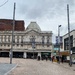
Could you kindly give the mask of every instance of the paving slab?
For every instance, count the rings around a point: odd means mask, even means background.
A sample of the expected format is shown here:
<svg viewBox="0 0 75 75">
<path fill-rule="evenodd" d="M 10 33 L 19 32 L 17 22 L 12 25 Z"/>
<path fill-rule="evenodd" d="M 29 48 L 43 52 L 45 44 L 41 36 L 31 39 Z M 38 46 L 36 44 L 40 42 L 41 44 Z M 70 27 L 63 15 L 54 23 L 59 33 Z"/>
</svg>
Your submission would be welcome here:
<svg viewBox="0 0 75 75">
<path fill-rule="evenodd" d="M 4 63 L 0 63 L 0 75 L 7 75 L 10 71 L 16 67 L 16 64 L 12 64 Z"/>
<path fill-rule="evenodd" d="M 18 64 L 15 69 L 8 73 L 7 75 L 75 75 L 75 70 L 74 72 L 75 68 L 75 67 L 74 63 L 71 68 L 68 64 L 69 63 L 62 63 L 64 64 L 61 63 L 59 64 L 55 62 L 52 63 L 52 62 L 48 60 L 49 61 L 43 60 L 44 61 L 40 60 L 42 61 L 38 61 L 35 59 L 27 59 L 17 58 L 13 58 L 12 64 L 13 63 L 14 64 Z M 5 63 L 5 62 L 9 63 L 9 58 L 0 58 L 0 63 Z"/>
</svg>

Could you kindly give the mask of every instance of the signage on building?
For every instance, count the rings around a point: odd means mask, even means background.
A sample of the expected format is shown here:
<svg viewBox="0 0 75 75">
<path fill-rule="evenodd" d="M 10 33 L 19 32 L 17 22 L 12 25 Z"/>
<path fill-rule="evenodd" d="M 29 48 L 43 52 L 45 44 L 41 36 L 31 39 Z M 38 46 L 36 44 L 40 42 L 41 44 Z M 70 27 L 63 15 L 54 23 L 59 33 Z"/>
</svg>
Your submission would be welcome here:
<svg viewBox="0 0 75 75">
<path fill-rule="evenodd" d="M 56 37 L 56 44 L 59 44 L 59 42 L 62 43 L 62 37 L 61 35 L 59 39 L 57 35 Z M 58 42 L 58 40 L 59 40 L 59 41 Z"/>
<path fill-rule="evenodd" d="M 59 48 L 54 48 L 54 50 L 59 50 Z"/>
</svg>

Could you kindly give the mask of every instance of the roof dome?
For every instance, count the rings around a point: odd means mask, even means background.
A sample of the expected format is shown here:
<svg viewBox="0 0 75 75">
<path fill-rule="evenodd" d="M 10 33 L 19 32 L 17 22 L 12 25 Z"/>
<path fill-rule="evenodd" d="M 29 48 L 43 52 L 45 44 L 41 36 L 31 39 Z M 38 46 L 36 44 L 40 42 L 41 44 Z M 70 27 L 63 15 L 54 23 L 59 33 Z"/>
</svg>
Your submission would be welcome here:
<svg viewBox="0 0 75 75">
<path fill-rule="evenodd" d="M 32 30 L 41 31 L 40 27 L 39 26 L 36 22 L 30 22 L 30 23 L 26 29 L 27 30 Z"/>
</svg>

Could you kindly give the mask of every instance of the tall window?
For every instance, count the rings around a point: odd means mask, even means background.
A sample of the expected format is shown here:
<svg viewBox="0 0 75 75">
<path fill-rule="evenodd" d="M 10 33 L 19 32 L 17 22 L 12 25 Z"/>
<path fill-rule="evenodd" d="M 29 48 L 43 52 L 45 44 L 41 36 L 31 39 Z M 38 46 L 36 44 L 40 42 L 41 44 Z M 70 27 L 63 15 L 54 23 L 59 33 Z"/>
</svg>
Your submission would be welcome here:
<svg viewBox="0 0 75 75">
<path fill-rule="evenodd" d="M 1 35 L 1 47 L 3 44 L 3 35 Z"/>
<path fill-rule="evenodd" d="M 21 46 L 23 46 L 23 36 L 21 36 Z"/>
<path fill-rule="evenodd" d="M 8 42 L 10 42 L 10 34 L 8 37 Z"/>
<path fill-rule="evenodd" d="M 23 43 L 23 36 L 21 36 L 21 43 Z"/>
<path fill-rule="evenodd" d="M 1 35 L 0 37 L 0 44 L 1 42 Z"/>
<path fill-rule="evenodd" d="M 47 36 L 47 46 L 48 48 L 50 44 L 49 40 L 49 36 Z"/>
<path fill-rule="evenodd" d="M 69 38 L 65 38 L 67 39 L 64 39 L 64 50 L 69 50 Z M 73 36 L 70 36 L 70 43 L 72 49 L 73 46 Z"/>
<path fill-rule="evenodd" d="M 6 41 L 6 34 L 4 37 L 5 43 Z"/>
<path fill-rule="evenodd" d="M 0 47 L 1 45 L 1 35 L 0 37 Z"/>
<path fill-rule="evenodd" d="M 19 36 L 17 36 L 17 47 L 19 44 Z"/>
<path fill-rule="evenodd" d="M 1 42 L 3 42 L 3 34 L 1 37 Z"/>
<path fill-rule="evenodd" d="M 17 43 L 19 43 L 19 36 L 17 36 Z"/>
<path fill-rule="evenodd" d="M 35 48 L 35 36 L 32 36 L 30 39 L 31 45 L 32 43 L 32 48 Z"/>
<path fill-rule="evenodd" d="M 15 44 L 15 34 L 13 37 L 13 47 Z"/>
<path fill-rule="evenodd" d="M 6 46 L 6 34 L 4 37 L 4 46 Z"/>
<path fill-rule="evenodd" d="M 42 46 L 44 46 L 44 42 L 45 38 L 46 37 L 42 36 Z"/>
</svg>

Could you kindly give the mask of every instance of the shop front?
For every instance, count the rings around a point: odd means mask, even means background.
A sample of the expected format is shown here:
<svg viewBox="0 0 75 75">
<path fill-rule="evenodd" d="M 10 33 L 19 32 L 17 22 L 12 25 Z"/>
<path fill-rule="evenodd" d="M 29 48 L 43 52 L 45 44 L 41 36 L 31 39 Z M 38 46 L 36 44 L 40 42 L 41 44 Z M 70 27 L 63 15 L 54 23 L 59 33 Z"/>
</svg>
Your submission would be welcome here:
<svg viewBox="0 0 75 75">
<path fill-rule="evenodd" d="M 44 59 L 48 58 L 48 60 L 51 56 L 51 53 L 49 52 L 41 52 L 41 58 Z"/>
<path fill-rule="evenodd" d="M 70 58 L 69 60 L 69 51 L 63 51 L 65 52 L 60 52 L 60 56 L 62 57 L 64 62 L 69 62 Z"/>
</svg>

